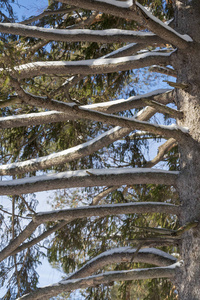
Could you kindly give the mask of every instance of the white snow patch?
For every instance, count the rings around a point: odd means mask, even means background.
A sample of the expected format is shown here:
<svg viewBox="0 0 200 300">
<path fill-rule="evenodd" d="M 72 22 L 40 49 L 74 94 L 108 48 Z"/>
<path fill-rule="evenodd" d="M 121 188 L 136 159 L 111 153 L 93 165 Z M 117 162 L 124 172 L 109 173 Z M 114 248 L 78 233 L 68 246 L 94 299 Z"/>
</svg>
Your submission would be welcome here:
<svg viewBox="0 0 200 300">
<path fill-rule="evenodd" d="M 115 6 L 124 8 L 128 8 L 132 6 L 133 4 L 133 0 L 122 1 L 114 0 L 95 0 L 96 2 L 100 2 L 109 4 Z"/>
<path fill-rule="evenodd" d="M 183 127 L 176 124 L 166 125 L 160 125 L 154 124 L 154 126 L 157 126 L 161 128 L 172 130 L 180 130 L 184 133 L 188 133 L 189 131 L 190 130 L 186 127 Z"/>
</svg>

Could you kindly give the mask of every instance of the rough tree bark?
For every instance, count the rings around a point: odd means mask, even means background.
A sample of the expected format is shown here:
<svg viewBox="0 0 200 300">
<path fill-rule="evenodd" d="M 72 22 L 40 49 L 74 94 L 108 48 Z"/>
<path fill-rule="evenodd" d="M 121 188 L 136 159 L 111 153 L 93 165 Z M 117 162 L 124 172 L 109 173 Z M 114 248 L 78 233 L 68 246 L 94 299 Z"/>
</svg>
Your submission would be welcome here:
<svg viewBox="0 0 200 300">
<path fill-rule="evenodd" d="M 177 107 L 184 113 L 184 118 L 178 123 L 189 128 L 190 135 L 193 139 L 189 144 L 179 145 L 181 168 L 181 172 L 178 181 L 178 190 L 182 207 L 181 220 L 182 224 L 196 220 L 200 221 L 200 161 L 199 159 L 200 149 L 200 71 L 199 67 L 200 61 L 200 33 L 199 29 L 200 11 L 200 2 L 197 0 L 190 1 L 186 0 L 175 1 L 175 28 L 181 33 L 183 32 L 188 34 L 194 39 L 194 45 L 185 50 L 177 51 L 174 63 L 177 70 L 177 82 L 188 85 L 187 90 L 177 89 L 176 94 Z M 199 226 L 194 229 L 184 234 L 184 238 L 182 239 L 181 254 L 184 261 L 184 267 L 177 276 L 177 283 L 180 299 L 186 300 L 190 299 L 195 300 L 200 298 L 200 248 L 200 232 Z"/>
</svg>

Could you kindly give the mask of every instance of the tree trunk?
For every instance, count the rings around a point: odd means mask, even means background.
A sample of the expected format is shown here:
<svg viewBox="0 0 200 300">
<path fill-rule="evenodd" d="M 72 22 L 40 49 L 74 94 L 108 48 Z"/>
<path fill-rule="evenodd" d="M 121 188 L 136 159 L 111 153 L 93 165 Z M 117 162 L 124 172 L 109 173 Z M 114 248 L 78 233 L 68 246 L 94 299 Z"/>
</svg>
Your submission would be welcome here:
<svg viewBox="0 0 200 300">
<path fill-rule="evenodd" d="M 181 224 L 182 225 L 195 220 L 200 220 L 200 159 L 199 161 L 200 148 L 198 144 L 200 140 L 200 71 L 199 67 L 200 63 L 200 11 L 200 0 L 183 0 L 176 1 L 175 16 L 175 29 L 181 33 L 189 34 L 196 43 L 190 49 L 184 50 L 178 50 L 175 59 L 178 72 L 177 82 L 189 85 L 185 90 L 178 89 L 176 95 L 178 109 L 182 110 L 184 114 L 184 118 L 178 124 L 189 128 L 189 132 L 193 139 L 182 145 L 179 146 L 181 157 L 180 165 L 181 171 L 178 183 L 178 190 L 182 207 Z M 196 228 L 189 231 L 184 234 L 181 247 L 181 255 L 184 262 L 184 266 L 181 272 L 177 276 L 177 287 L 179 291 L 179 298 L 182 300 L 195 300 L 200 299 L 200 231 L 199 224 Z"/>
</svg>

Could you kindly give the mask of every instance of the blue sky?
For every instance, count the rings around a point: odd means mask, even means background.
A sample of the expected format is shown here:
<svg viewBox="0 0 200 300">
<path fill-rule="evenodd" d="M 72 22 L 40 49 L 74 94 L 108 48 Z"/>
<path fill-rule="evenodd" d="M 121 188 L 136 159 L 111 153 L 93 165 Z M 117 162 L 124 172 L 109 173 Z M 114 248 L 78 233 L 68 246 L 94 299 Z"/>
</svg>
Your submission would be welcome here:
<svg viewBox="0 0 200 300">
<path fill-rule="evenodd" d="M 17 0 L 19 1 L 14 1 L 16 2 L 12 4 L 13 9 L 17 16 L 20 22 L 22 19 L 26 19 L 30 17 L 31 16 L 40 14 L 48 5 L 48 0 L 26 0 Z"/>
</svg>

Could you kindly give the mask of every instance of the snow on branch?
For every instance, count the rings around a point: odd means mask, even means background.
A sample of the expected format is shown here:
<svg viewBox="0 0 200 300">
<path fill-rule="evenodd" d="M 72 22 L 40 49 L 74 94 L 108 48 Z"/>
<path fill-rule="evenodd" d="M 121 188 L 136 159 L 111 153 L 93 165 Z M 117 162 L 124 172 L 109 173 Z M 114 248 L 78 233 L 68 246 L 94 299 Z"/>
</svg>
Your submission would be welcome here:
<svg viewBox="0 0 200 300">
<path fill-rule="evenodd" d="M 14 78 L 20 79 L 31 78 L 37 76 L 46 75 L 46 76 L 55 74 L 57 75 L 72 75 L 77 74 L 90 75 L 95 74 L 110 73 L 135 69 L 141 68 L 153 65 L 160 63 L 166 65 L 170 64 L 170 57 L 173 51 L 168 53 L 153 52 L 149 52 L 133 56 L 129 56 L 117 58 L 94 59 L 78 61 L 55 61 L 37 62 L 29 63 L 14 67 L 14 71 L 7 69 Z M 0 71 L 4 71 L 1 68 Z"/>
<path fill-rule="evenodd" d="M 176 258 L 169 254 L 163 251 L 154 248 L 150 248 L 140 249 L 136 255 L 136 249 L 131 247 L 122 247 L 120 248 L 116 248 L 108 250 L 102 253 L 94 258 L 90 260 L 81 268 L 65 279 L 66 280 L 86 277 L 93 274 L 105 266 L 110 265 L 115 263 L 128 262 L 137 262 L 151 264 L 158 266 L 163 266 L 170 265 L 176 263 Z"/>
<path fill-rule="evenodd" d="M 182 35 L 177 32 L 154 16 L 141 5 L 137 2 L 129 1 L 130 2 L 114 1 L 103 1 L 95 0 L 97 1 L 83 0 L 60 0 L 60 2 L 86 9 L 100 11 L 104 13 L 113 15 L 118 17 L 123 18 L 130 20 L 134 20 L 159 36 L 175 46 L 183 49 L 188 47 L 189 42 L 192 42 L 192 39 L 187 35 Z M 121 5 L 117 4 L 121 2 Z"/>
<path fill-rule="evenodd" d="M 59 294 L 63 292 L 69 292 L 76 289 L 81 289 L 85 288 L 95 286 L 102 284 L 108 284 L 114 281 L 122 281 L 137 280 L 159 278 L 173 278 L 175 275 L 175 269 L 182 266 L 179 262 L 172 265 L 165 267 L 160 267 L 129 270 L 108 272 L 101 274 L 79 279 L 63 280 L 55 284 L 50 285 L 42 288 L 39 288 L 35 291 L 18 298 L 17 300 L 23 300 L 48 299 Z"/>
<path fill-rule="evenodd" d="M 173 102 L 173 90 L 165 89 L 160 89 L 152 92 L 137 96 L 132 96 L 127 99 L 123 99 L 115 100 L 107 102 L 100 103 L 81 106 L 79 107 L 107 113 L 113 113 L 134 108 L 140 108 L 146 106 L 144 100 L 147 99 L 155 100 L 164 104 L 168 103 Z M 25 114 L 13 116 L 4 117 L 0 117 L 0 128 L 8 128 L 17 127 L 38 125 L 42 124 L 58 122 L 63 122 L 67 120 L 75 119 L 75 116 L 71 116 L 71 114 L 64 113 L 52 110 L 54 111 L 38 113 Z M 0 107 L 4 107 L 14 103 L 19 103 L 23 102 L 23 94 L 20 98 L 14 95 L 12 100 L 2 101 L 2 106 L 0 101 Z"/>
<path fill-rule="evenodd" d="M 56 100 L 52 100 L 45 97 L 40 97 L 27 93 L 22 89 L 17 81 L 12 80 L 12 82 L 15 87 L 18 94 L 26 103 L 30 105 L 34 105 L 48 109 L 54 109 L 70 114 L 75 117 L 78 118 L 90 120 L 121 127 L 128 128 L 132 130 L 143 130 L 148 131 L 154 134 L 162 135 L 168 138 L 172 137 L 180 141 L 185 141 L 186 134 L 188 133 L 188 129 L 180 127 L 174 124 L 169 126 L 153 124 L 143 121 L 136 120 L 135 118 L 131 119 L 127 118 L 99 112 L 83 108 L 74 103 L 64 103 Z"/>
<path fill-rule="evenodd" d="M 189 43 L 193 41 L 191 37 L 185 34 L 185 35 L 180 34 L 169 26 L 154 16 L 140 4 L 141 3 L 136 2 L 137 11 L 139 16 L 141 17 L 142 22 L 141 24 L 158 35 L 158 36 L 162 36 L 162 38 L 179 48 L 183 49 L 187 47 L 188 47 Z"/>
<path fill-rule="evenodd" d="M 106 132 L 87 142 L 60 152 L 52 154 L 42 157 L 25 161 L 23 162 L 19 162 L 3 165 L 0 166 L 0 175 L 13 175 L 45 169 L 52 166 L 60 165 L 64 163 L 69 162 L 73 160 L 78 159 L 91 154 L 109 144 L 113 142 L 113 136 L 116 140 L 119 136 L 120 139 L 119 132 L 121 131 L 119 127 L 114 128 Z M 29 115 L 30 121 L 36 114 L 28 114 L 28 115 L 0 118 L 0 125 L 6 123 L 6 119 L 9 122 L 15 121 L 15 124 L 20 119 L 19 125 L 25 125 Z M 158 96 L 160 92 L 166 90 L 159 90 L 152 93 L 144 94 L 143 97 L 149 97 L 154 95 Z M 99 106 L 95 104 L 96 105 L 89 105 L 84 107 L 93 107 L 97 109 L 101 108 L 101 103 Z M 133 102 L 137 100 L 138 96 L 134 97 L 131 97 Z M 49 113 L 40 113 L 40 115 L 47 114 L 51 117 L 51 112 Z M 121 100 L 117 100 L 117 106 L 120 107 L 118 101 L 121 102 Z M 164 96 L 164 101 L 166 101 L 167 100 Z M 111 103 L 111 109 L 112 107 L 112 101 Z M 59 116 L 59 113 L 56 114 Z M 123 107 L 123 101 L 122 104 Z"/>
<path fill-rule="evenodd" d="M 0 23 L 0 32 L 8 34 L 12 34 L 30 37 L 38 38 L 50 41 L 75 42 L 86 42 L 109 43 L 143 43 L 147 44 L 158 43 L 164 43 L 164 40 L 154 34 L 149 32 L 145 32 L 126 30 L 114 29 L 100 30 L 78 29 L 56 29 L 46 28 L 34 26 L 29 26 L 16 23 Z"/>
<path fill-rule="evenodd" d="M 31 215 L 33 218 L 34 222 L 38 223 L 61 220 L 71 221 L 72 220 L 87 217 L 93 217 L 95 216 L 100 217 L 104 217 L 110 215 L 126 214 L 145 213 L 160 213 L 175 214 L 179 214 L 179 206 L 171 204 L 159 202 L 141 202 L 137 203 L 132 203 L 108 205 L 87 206 L 78 208 L 66 209 L 47 212 L 39 212 L 35 215 Z"/>
<path fill-rule="evenodd" d="M 106 145 L 110 144 L 112 140 L 111 141 L 112 136 L 118 133 L 119 128 L 116 127 L 104 133 L 89 141 L 74 147 L 55 153 L 46 156 L 33 159 L 27 160 L 23 162 L 18 162 L 0 166 L 0 175 L 11 175 L 35 171 L 44 169 L 48 168 L 52 166 L 61 165 L 67 162 L 82 158 L 95 152 L 102 148 Z"/>
<path fill-rule="evenodd" d="M 153 184 L 176 185 L 177 175 L 178 177 L 179 172 L 175 171 L 166 171 L 157 169 L 139 168 L 118 168 L 114 169 L 95 169 L 72 171 L 63 172 L 55 174 L 55 173 L 27 178 L 12 180 L 0 181 L 0 195 L 15 195 L 45 191 L 57 189 L 79 187 L 106 186 L 112 186 L 142 184 Z"/>
</svg>

